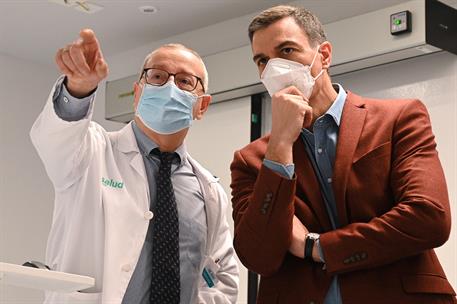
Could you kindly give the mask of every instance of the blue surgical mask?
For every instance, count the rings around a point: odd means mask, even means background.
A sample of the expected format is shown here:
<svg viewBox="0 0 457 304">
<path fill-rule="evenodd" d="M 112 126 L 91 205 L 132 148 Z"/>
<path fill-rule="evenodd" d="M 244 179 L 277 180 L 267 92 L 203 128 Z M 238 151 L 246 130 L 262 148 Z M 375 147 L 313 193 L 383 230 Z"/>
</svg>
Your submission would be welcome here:
<svg viewBox="0 0 457 304">
<path fill-rule="evenodd" d="M 173 134 L 191 126 L 193 118 L 193 107 L 198 97 L 191 93 L 180 89 L 171 81 L 162 86 L 156 86 L 144 84 L 142 93 L 137 107 L 136 114 L 143 123 L 146 126 L 155 132 L 161 134 Z"/>
</svg>

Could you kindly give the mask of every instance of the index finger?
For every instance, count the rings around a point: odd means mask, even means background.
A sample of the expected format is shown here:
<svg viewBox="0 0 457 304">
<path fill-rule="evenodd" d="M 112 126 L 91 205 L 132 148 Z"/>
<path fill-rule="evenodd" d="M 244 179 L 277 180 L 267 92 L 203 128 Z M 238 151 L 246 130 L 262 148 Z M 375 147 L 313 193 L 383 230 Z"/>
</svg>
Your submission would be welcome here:
<svg viewBox="0 0 457 304">
<path fill-rule="evenodd" d="M 99 44 L 98 39 L 97 39 L 93 30 L 89 29 L 82 29 L 80 32 L 80 36 L 82 40 L 82 43 L 88 45 L 94 45 L 98 48 L 99 48 Z"/>
</svg>

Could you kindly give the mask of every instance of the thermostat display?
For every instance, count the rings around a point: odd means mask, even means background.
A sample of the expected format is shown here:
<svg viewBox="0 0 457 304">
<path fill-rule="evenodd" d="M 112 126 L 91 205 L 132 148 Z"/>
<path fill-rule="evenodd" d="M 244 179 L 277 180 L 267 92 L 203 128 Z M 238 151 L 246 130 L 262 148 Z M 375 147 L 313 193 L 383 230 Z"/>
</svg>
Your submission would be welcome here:
<svg viewBox="0 0 457 304">
<path fill-rule="evenodd" d="M 397 13 L 391 15 L 390 18 L 390 30 L 392 35 L 396 35 L 401 34 L 407 32 L 411 32 L 411 15 L 410 11 L 405 11 Z"/>
</svg>

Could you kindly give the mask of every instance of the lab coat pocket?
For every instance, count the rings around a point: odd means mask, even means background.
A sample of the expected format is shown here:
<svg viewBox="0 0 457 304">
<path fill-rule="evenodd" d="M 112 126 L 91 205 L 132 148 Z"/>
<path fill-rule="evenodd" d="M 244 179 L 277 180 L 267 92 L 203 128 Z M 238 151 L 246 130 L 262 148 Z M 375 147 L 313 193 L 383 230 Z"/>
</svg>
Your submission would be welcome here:
<svg viewBox="0 0 457 304">
<path fill-rule="evenodd" d="M 202 274 L 201 272 L 203 286 L 205 286 L 211 288 L 215 286 L 218 282 L 217 274 L 220 268 L 220 265 L 210 257 L 205 255 L 203 263 Z"/>
<path fill-rule="evenodd" d="M 91 293 L 77 292 L 73 292 L 66 295 L 67 300 L 63 303 L 70 304 L 100 304 L 101 302 L 101 297 L 102 293 Z"/>
</svg>

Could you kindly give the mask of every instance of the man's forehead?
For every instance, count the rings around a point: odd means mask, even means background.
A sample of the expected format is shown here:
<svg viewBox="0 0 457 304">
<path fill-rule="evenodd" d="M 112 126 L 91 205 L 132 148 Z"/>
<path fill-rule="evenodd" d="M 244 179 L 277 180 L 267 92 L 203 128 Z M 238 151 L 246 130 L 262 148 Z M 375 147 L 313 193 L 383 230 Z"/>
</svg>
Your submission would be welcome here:
<svg viewBox="0 0 457 304">
<path fill-rule="evenodd" d="M 148 61 L 146 64 L 146 67 L 150 67 L 152 65 L 162 65 L 169 66 L 175 68 L 181 68 L 187 70 L 191 69 L 194 72 L 198 72 L 202 70 L 201 63 L 200 59 L 193 54 L 192 52 L 182 48 L 176 47 L 162 47 L 152 52 Z"/>
<path fill-rule="evenodd" d="M 179 46 L 162 46 L 152 52 L 152 56 L 159 56 L 157 57 L 164 56 L 174 56 L 189 60 L 193 60 L 197 58 L 196 57 L 191 51 Z"/>
<path fill-rule="evenodd" d="M 252 47 L 253 52 L 260 51 L 266 47 L 270 48 L 274 48 L 280 45 L 286 41 L 292 41 L 296 43 L 308 45 L 308 38 L 306 34 L 299 24 L 291 17 L 287 17 L 279 20 L 255 32 L 253 36 Z"/>
</svg>

